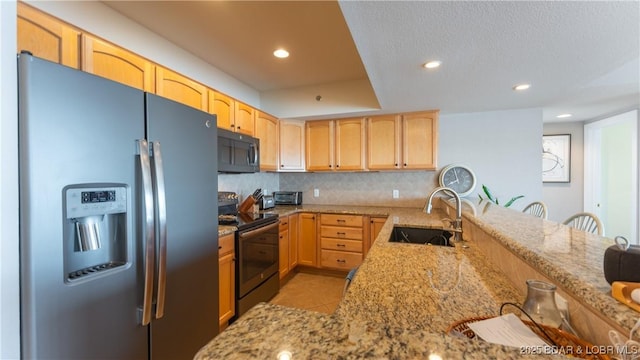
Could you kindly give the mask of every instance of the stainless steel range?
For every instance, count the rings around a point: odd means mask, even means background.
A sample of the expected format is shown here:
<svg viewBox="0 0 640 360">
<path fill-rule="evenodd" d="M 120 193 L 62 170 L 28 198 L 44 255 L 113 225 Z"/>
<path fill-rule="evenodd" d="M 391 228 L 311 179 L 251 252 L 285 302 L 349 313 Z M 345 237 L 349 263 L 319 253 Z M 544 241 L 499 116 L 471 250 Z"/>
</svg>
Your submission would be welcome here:
<svg viewBox="0 0 640 360">
<path fill-rule="evenodd" d="M 279 234 L 279 219 L 277 214 L 251 213 L 241 213 L 237 212 L 238 202 L 237 194 L 230 192 L 218 192 L 219 212 L 219 225 L 234 225 L 238 229 L 235 234 L 236 268 L 236 316 L 232 321 L 243 314 L 259 302 L 268 301 L 279 292 L 279 278 L 278 274 L 279 258 L 278 238 Z"/>
</svg>

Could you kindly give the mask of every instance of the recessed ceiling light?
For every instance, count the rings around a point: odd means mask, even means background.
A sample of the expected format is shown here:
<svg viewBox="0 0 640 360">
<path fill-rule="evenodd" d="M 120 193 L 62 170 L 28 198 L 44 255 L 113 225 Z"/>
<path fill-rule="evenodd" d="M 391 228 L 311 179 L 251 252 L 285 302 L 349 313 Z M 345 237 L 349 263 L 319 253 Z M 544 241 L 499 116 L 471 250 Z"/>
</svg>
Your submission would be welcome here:
<svg viewBox="0 0 640 360">
<path fill-rule="evenodd" d="M 555 117 L 559 118 L 567 118 L 572 117 L 572 114 L 568 113 L 563 113 L 565 114 L 560 114 Z"/>
<path fill-rule="evenodd" d="M 424 64 L 423 65 L 424 68 L 431 69 L 436 68 L 440 66 L 442 62 L 438 60 L 434 60 L 436 61 L 431 61 Z"/>
<path fill-rule="evenodd" d="M 530 84 L 526 84 L 527 83 L 523 84 L 514 85 L 513 90 L 519 91 L 526 90 L 530 88 Z"/>
<path fill-rule="evenodd" d="M 273 54 L 275 57 L 282 58 L 286 58 L 289 56 L 289 52 L 283 49 L 276 49 Z"/>
</svg>

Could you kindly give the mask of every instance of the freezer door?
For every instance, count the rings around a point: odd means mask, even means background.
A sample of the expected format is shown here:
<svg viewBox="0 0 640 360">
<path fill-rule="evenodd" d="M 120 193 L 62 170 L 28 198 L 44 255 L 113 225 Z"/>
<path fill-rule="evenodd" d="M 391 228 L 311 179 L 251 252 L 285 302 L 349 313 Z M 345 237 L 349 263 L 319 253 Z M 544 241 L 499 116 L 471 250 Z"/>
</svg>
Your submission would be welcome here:
<svg viewBox="0 0 640 360">
<path fill-rule="evenodd" d="M 137 278 L 136 248 L 134 244 L 137 208 L 135 200 L 136 139 L 144 138 L 144 94 L 138 90 L 63 66 L 22 54 L 18 59 L 19 88 L 20 251 L 21 267 L 21 330 L 22 356 L 26 359 L 54 358 L 59 359 L 146 359 L 148 355 L 148 339 L 147 328 L 140 326 L 137 309 L 141 292 L 136 286 Z M 87 217 L 97 222 L 83 227 L 93 232 L 94 246 L 79 250 L 70 239 L 74 239 L 74 211 L 80 216 L 84 207 L 100 209 L 116 201 L 123 206 L 109 224 L 101 216 Z M 79 268 L 108 261 L 112 257 L 118 260 L 112 270 L 90 269 L 76 273 Z M 108 227 L 119 236 L 111 238 L 97 233 Z M 71 205 L 75 196 L 81 196 L 80 205 L 74 210 Z"/>
<path fill-rule="evenodd" d="M 151 321 L 151 359 L 191 359 L 196 352 L 218 333 L 218 287 L 217 202 L 217 136 L 215 116 L 151 94 L 146 94 L 147 116 L 147 138 L 154 148 L 159 144 L 161 151 L 166 207 L 166 281 L 163 316 Z M 159 278 L 157 284 L 162 285 L 163 279 Z"/>
</svg>

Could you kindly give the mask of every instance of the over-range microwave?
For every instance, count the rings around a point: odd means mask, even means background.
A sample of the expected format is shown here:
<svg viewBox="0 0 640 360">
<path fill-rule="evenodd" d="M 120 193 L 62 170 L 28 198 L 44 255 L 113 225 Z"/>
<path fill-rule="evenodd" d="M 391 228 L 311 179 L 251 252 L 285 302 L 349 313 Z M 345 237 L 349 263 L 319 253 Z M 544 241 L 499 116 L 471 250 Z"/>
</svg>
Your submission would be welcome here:
<svg viewBox="0 0 640 360">
<path fill-rule="evenodd" d="M 259 156 L 259 139 L 246 135 L 218 128 L 217 130 L 218 138 L 218 172 L 227 173 L 251 173 L 260 171 Z"/>
</svg>

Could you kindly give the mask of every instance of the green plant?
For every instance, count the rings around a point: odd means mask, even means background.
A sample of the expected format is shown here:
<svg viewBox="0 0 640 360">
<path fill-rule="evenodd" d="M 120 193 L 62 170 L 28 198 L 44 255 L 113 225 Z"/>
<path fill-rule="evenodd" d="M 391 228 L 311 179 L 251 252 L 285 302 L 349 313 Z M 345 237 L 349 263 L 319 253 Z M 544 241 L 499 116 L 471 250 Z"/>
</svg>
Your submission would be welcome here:
<svg viewBox="0 0 640 360">
<path fill-rule="evenodd" d="M 493 196 L 491 192 L 487 186 L 483 184 L 482 188 L 487 198 L 487 200 L 492 202 L 496 204 L 496 205 L 500 205 L 499 202 L 498 198 Z M 510 206 L 517 200 L 524 197 L 524 195 L 517 195 L 519 196 L 512 197 L 508 202 L 504 204 L 504 207 L 508 207 Z M 480 199 L 481 200 L 485 200 L 480 193 L 478 195 Z"/>
</svg>

